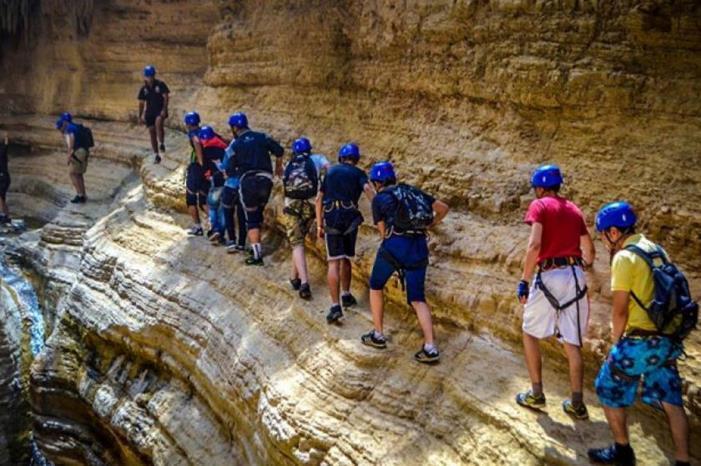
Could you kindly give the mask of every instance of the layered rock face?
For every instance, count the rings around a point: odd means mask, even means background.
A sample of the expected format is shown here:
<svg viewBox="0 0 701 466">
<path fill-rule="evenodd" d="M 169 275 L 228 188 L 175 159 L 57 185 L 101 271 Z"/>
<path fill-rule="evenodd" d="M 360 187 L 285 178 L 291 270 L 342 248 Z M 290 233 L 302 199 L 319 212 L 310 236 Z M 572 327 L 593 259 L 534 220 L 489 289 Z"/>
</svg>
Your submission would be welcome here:
<svg viewBox="0 0 701 466">
<path fill-rule="evenodd" d="M 557 407 L 567 391 L 566 373 L 555 345 L 549 345 L 546 386 L 552 404 L 546 417 L 514 408 L 513 394 L 528 384 L 518 347 L 521 310 L 512 296 L 528 231 L 520 222 L 529 200 L 528 173 L 538 162 L 558 162 L 567 176 L 566 193 L 583 207 L 591 223 L 595 210 L 606 201 L 626 197 L 639 209 L 643 229 L 663 244 L 689 275 L 695 294 L 701 287 L 701 211 L 698 205 L 701 144 L 701 8 L 694 2 L 310 2 L 147 2 L 113 0 L 94 4 L 88 31 L 64 15 L 41 15 L 30 49 L 3 49 L 2 104 L 14 113 L 55 113 L 63 110 L 120 123 L 92 123 L 98 143 L 87 179 L 94 201 L 83 207 L 64 207 L 69 191 L 60 167 L 53 167 L 58 142 L 48 117 L 12 116 L 0 124 L 41 150 L 11 163 L 19 175 L 11 200 L 51 223 L 19 246 L 35 269 L 46 278 L 57 324 L 31 376 L 36 439 L 49 457 L 62 464 L 338 464 L 583 463 L 586 448 L 609 440 L 603 415 L 589 389 L 593 422 L 573 424 Z M 183 136 L 170 130 L 166 160 L 162 166 L 141 165 L 148 152 L 143 128 L 132 127 L 140 69 L 153 62 L 173 91 L 172 125 L 194 107 L 223 133 L 226 114 L 245 109 L 254 124 L 286 143 L 305 133 L 319 150 L 333 155 L 340 144 L 352 138 L 363 148 L 363 166 L 389 157 L 403 178 L 447 200 L 454 210 L 433 237 L 428 287 L 444 361 L 437 368 L 418 367 L 409 356 L 421 344 L 413 314 L 404 307 L 400 289 L 393 285 L 388 319 L 391 350 L 382 354 L 360 346 L 358 336 L 370 326 L 366 300 L 338 327 L 327 327 L 322 315 L 327 306 L 321 261 L 313 261 L 313 304 L 300 303 L 286 284 L 289 256 L 285 243 L 270 229 L 265 246 L 270 255 L 266 269 L 244 270 L 240 260 L 184 235 L 182 172 L 187 150 Z M 586 351 L 588 388 L 609 336 L 608 255 L 599 243 L 599 257 L 589 278 L 593 311 Z M 631 433 L 640 458 L 649 464 L 661 464 L 672 449 L 663 418 L 649 409 L 634 410 Z M 697 461 L 701 336 L 692 335 L 682 367 L 693 425 L 693 454 Z M 362 297 L 378 240 L 369 225 L 361 227 L 355 292 Z M 278 192 L 269 212 L 273 229 L 282 214 Z M 321 258 L 324 251 L 310 241 L 309 247 Z"/>
</svg>

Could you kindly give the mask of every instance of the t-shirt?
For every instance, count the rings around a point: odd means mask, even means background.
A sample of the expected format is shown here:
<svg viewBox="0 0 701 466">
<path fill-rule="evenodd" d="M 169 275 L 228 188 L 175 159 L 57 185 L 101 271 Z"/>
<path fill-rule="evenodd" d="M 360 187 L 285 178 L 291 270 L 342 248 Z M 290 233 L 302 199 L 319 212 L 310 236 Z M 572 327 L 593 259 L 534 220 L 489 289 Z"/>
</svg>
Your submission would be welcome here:
<svg viewBox="0 0 701 466">
<path fill-rule="evenodd" d="M 8 146 L 3 143 L 0 143 L 0 174 L 7 174 L 9 173 L 8 168 L 8 155 L 7 157 L 8 150 Z"/>
<path fill-rule="evenodd" d="M 234 173 L 239 177 L 249 171 L 261 171 L 272 174 L 273 170 L 271 159 L 271 154 L 276 157 L 281 157 L 284 153 L 284 148 L 276 141 L 265 133 L 257 132 L 248 130 L 242 134 L 233 141 L 227 149 L 232 154 L 227 158 L 226 173 Z"/>
<path fill-rule="evenodd" d="M 584 217 L 580 209 L 572 202 L 559 196 L 553 197 L 548 196 L 532 201 L 525 216 L 525 223 L 529 225 L 540 223 L 542 227 L 541 247 L 538 262 L 548 259 L 560 257 L 582 257 L 580 238 L 588 233 Z"/>
<path fill-rule="evenodd" d="M 188 131 L 188 140 L 190 144 L 191 148 L 190 161 L 191 164 L 197 162 L 197 156 L 195 150 L 195 143 L 200 143 L 199 136 L 200 128 L 198 127 Z"/>
<path fill-rule="evenodd" d="M 393 223 L 395 214 L 398 207 L 397 205 L 398 201 L 396 197 L 389 190 L 385 189 L 377 194 L 373 199 L 372 204 L 373 224 L 377 224 L 381 221 L 385 222 L 386 226 L 389 228 Z M 425 193 L 424 194 L 431 205 L 435 202 L 435 198 Z M 403 233 L 400 231 L 396 231 L 396 233 Z"/>
<path fill-rule="evenodd" d="M 329 169 L 320 189 L 323 194 L 323 202 L 328 203 L 336 201 L 345 202 L 351 202 L 357 205 L 358 201 L 364 190 L 365 185 L 368 183 L 368 178 L 365 172 L 359 168 L 349 163 L 341 163 L 334 166 Z"/>
<path fill-rule="evenodd" d="M 611 290 L 632 292 L 646 305 L 652 301 L 654 290 L 654 283 L 651 269 L 647 264 L 644 259 L 631 251 L 623 249 L 616 253 L 613 259 L 611 273 Z M 626 331 L 634 328 L 653 331 L 657 330 L 656 326 L 649 318 L 646 311 L 639 306 L 631 295 L 628 306 L 629 313 Z M 647 252 L 652 252 L 657 246 L 640 233 L 629 238 L 624 242 L 623 247 L 633 244 Z"/>
<path fill-rule="evenodd" d="M 141 87 L 137 99 L 146 102 L 146 113 L 151 114 L 156 114 L 162 112 L 164 105 L 164 95 L 169 93 L 169 87 L 162 81 L 154 79 L 152 87 L 145 84 Z"/>
</svg>

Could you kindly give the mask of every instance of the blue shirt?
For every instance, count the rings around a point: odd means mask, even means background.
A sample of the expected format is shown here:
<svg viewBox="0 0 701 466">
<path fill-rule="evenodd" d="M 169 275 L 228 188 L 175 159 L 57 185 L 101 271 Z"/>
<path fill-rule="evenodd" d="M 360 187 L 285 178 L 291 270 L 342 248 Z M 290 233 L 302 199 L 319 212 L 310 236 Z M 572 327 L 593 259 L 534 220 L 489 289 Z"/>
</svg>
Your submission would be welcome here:
<svg viewBox="0 0 701 466">
<path fill-rule="evenodd" d="M 368 183 L 368 177 L 364 171 L 353 165 L 346 163 L 342 163 L 332 166 L 328 171 L 320 190 L 323 194 L 323 202 L 326 203 L 337 201 L 344 202 L 351 202 L 357 205 L 358 201 L 364 190 L 365 185 Z"/>
<path fill-rule="evenodd" d="M 248 130 L 235 139 L 226 150 L 232 152 L 228 158 L 225 166 L 227 173 L 235 173 L 238 177 L 250 171 L 261 171 L 272 174 L 273 170 L 271 159 L 271 154 L 276 157 L 281 157 L 284 153 L 284 148 L 276 141 L 266 134 Z"/>
</svg>

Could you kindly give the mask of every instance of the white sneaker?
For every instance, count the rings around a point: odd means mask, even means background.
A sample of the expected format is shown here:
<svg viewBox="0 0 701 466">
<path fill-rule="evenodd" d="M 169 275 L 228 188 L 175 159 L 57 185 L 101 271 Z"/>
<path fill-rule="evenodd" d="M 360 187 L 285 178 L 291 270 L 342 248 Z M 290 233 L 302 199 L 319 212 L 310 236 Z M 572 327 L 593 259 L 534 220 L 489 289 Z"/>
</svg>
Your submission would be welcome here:
<svg viewBox="0 0 701 466">
<path fill-rule="evenodd" d="M 187 234 L 190 236 L 203 236 L 204 234 L 203 227 L 194 225 L 188 230 Z"/>
</svg>

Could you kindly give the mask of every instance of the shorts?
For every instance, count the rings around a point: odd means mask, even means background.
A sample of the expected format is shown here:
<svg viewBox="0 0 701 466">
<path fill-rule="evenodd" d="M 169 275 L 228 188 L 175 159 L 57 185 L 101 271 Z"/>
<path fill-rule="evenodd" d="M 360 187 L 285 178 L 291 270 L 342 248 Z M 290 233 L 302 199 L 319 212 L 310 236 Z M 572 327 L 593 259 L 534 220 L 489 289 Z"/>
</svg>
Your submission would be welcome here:
<svg viewBox="0 0 701 466">
<path fill-rule="evenodd" d="M 358 232 L 358 228 L 346 234 L 326 234 L 325 238 L 327 253 L 327 260 L 332 261 L 332 260 L 347 259 L 353 258 L 355 255 L 355 248 Z"/>
<path fill-rule="evenodd" d="M 425 302 L 425 282 L 427 270 L 427 257 L 428 251 L 425 245 L 426 241 L 425 236 L 422 240 L 426 249 L 426 254 L 423 260 L 419 262 L 412 260 L 413 264 L 405 263 L 399 259 L 413 255 L 411 251 L 407 251 L 402 255 L 387 251 L 383 255 L 383 249 L 386 245 L 381 246 L 377 254 L 370 277 L 370 289 L 375 290 L 382 290 L 393 274 L 397 271 L 394 265 L 385 256 L 388 252 L 394 257 L 396 261 L 405 266 L 404 273 L 404 284 L 406 291 L 407 301 L 410 305 L 413 302 Z M 419 244 L 417 249 L 422 248 Z"/>
<path fill-rule="evenodd" d="M 204 206 L 207 201 L 207 196 L 209 189 L 209 184 L 204 176 L 202 168 L 198 163 L 193 162 L 188 165 L 186 172 L 186 204 L 188 207 L 193 206 Z"/>
<path fill-rule="evenodd" d="M 596 391 L 602 405 L 615 408 L 624 408 L 632 405 L 635 401 L 638 388 L 642 380 L 642 402 L 655 406 L 662 402 L 677 406 L 682 406 L 682 381 L 677 368 L 676 360 L 682 353 L 681 345 L 675 344 L 668 337 L 653 336 L 651 337 L 625 337 L 612 347 L 595 380 Z"/>
<path fill-rule="evenodd" d="M 0 199 L 5 200 L 7 192 L 9 189 L 11 183 L 11 179 L 9 173 L 0 173 Z"/>
<path fill-rule="evenodd" d="M 244 208 L 247 230 L 260 229 L 264 220 L 263 215 L 265 207 L 271 195 L 273 183 L 270 175 L 262 172 L 259 174 L 252 173 L 243 175 L 241 179 L 239 189 L 240 201 Z"/>
<path fill-rule="evenodd" d="M 160 116 L 161 110 L 157 111 L 159 112 L 148 112 L 144 115 L 145 125 L 150 128 L 151 127 L 155 126 L 156 119 Z"/>
<path fill-rule="evenodd" d="M 83 148 L 79 148 L 74 150 L 73 154 L 71 157 L 69 165 L 69 174 L 74 175 L 82 175 L 86 173 L 88 162 L 88 157 L 89 155 L 87 150 Z"/>
<path fill-rule="evenodd" d="M 284 210 L 284 214 L 282 222 L 285 229 L 286 235 L 292 247 L 303 245 L 306 237 L 315 219 L 315 207 L 311 202 L 303 200 L 289 200 Z"/>
<path fill-rule="evenodd" d="M 546 297 L 544 293 L 536 284 L 536 279 L 530 289 L 528 300 L 524 308 L 522 329 L 526 333 L 536 338 L 542 339 L 555 335 L 559 329 L 559 338 L 563 342 L 580 347 L 587 332 L 589 317 L 589 301 L 587 295 L 558 313 Z M 544 285 L 562 305 L 577 296 L 575 278 L 572 267 L 550 269 L 541 273 L 541 279 Z M 581 290 L 587 282 L 581 267 L 574 267 L 576 278 Z"/>
</svg>

